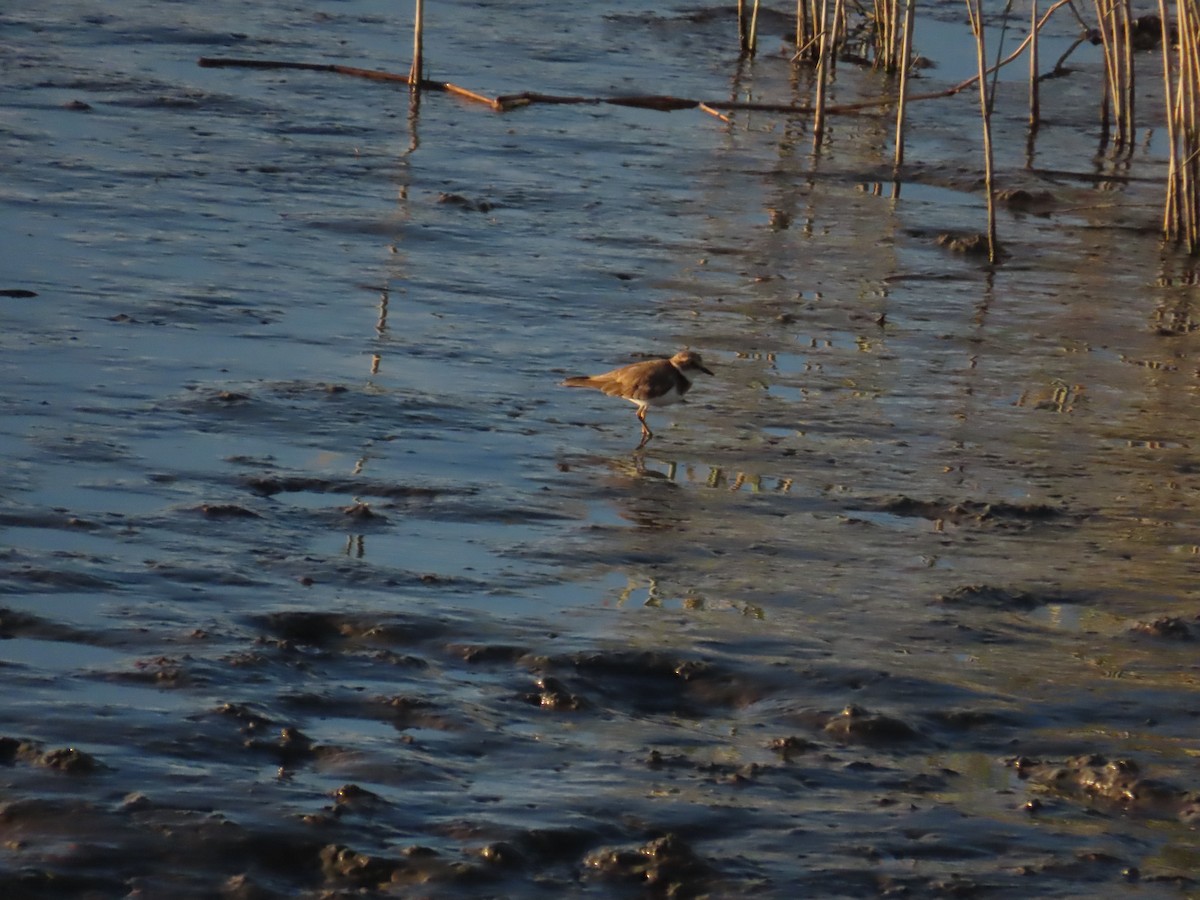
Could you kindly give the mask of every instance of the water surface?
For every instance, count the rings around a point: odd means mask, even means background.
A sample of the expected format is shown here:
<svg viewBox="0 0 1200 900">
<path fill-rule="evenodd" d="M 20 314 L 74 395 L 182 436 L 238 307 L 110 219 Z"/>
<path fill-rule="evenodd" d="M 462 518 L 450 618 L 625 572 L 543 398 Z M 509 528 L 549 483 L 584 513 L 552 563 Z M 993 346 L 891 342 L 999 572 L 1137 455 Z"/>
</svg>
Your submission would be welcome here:
<svg viewBox="0 0 1200 900">
<path fill-rule="evenodd" d="M 62 3 L 0 13 L 3 289 L 37 295 L 2 297 L 0 676 L 4 679 L 0 874 L 11 896 L 313 896 L 357 889 L 438 896 L 1175 896 L 1192 888 L 1197 535 L 1195 270 L 1158 246 L 1162 131 L 1151 99 L 1129 158 L 1099 152 L 1097 52 L 1081 49 L 1071 75 L 1043 83 L 1044 127 L 1027 141 L 1022 78 L 1006 71 L 996 109 L 1002 186 L 1041 193 L 1037 209 L 1000 211 L 1006 261 L 996 268 L 937 246 L 937 236 L 984 226 L 974 92 L 912 106 L 907 171 L 893 184 L 891 109 L 836 117 L 818 154 L 803 116 L 736 112 L 730 125 L 700 112 L 542 104 L 503 114 L 433 93 L 413 112 L 406 89 L 326 73 L 198 67 L 202 55 L 407 69 L 409 10 L 368 0 L 319 6 Z M 757 60 L 739 63 L 731 12 L 680 6 L 655 10 L 620 1 L 579 9 L 536 3 L 460 3 L 429 8 L 429 74 L 486 93 L 631 94 L 807 103 L 811 74 L 791 66 L 774 17 Z M 715 370 L 685 405 L 650 414 L 657 438 L 640 454 L 632 406 L 556 386 L 559 380 L 689 345 Z M 937 6 L 924 28 L 922 92 L 951 86 L 970 74 L 956 7 Z M 886 76 L 843 64 L 834 102 L 886 94 Z M 1076 27 L 1064 19 L 1047 36 L 1046 60 L 1069 47 Z M 1156 55 L 1138 58 L 1144 85 L 1157 84 Z"/>
</svg>

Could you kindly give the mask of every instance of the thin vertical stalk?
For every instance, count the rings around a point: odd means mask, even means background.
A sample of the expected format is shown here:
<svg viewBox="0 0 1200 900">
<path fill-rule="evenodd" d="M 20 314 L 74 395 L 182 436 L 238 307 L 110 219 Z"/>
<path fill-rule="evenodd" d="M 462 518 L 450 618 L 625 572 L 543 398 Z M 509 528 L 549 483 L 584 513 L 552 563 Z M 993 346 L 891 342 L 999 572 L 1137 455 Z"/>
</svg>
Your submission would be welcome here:
<svg viewBox="0 0 1200 900">
<path fill-rule="evenodd" d="M 1164 97 L 1169 150 L 1167 184 L 1163 223 L 1164 237 L 1168 240 L 1177 239 L 1181 233 L 1182 224 L 1178 188 L 1179 175 L 1177 106 L 1174 100 L 1175 94 L 1172 81 L 1170 22 L 1166 0 L 1158 0 L 1162 34 L 1162 61 L 1164 85 Z"/>
<path fill-rule="evenodd" d="M 1029 123 L 1031 130 L 1036 131 L 1040 124 L 1040 100 L 1038 75 L 1039 63 L 1039 43 L 1038 0 L 1032 0 L 1030 47 Z"/>
<path fill-rule="evenodd" d="M 1123 74 L 1122 86 L 1125 97 L 1124 106 L 1125 116 L 1122 131 L 1128 153 L 1133 153 L 1135 138 L 1135 105 L 1136 101 L 1133 38 L 1134 21 L 1131 10 L 1130 0 L 1118 0 L 1121 11 L 1123 45 L 1122 50 Z"/>
<path fill-rule="evenodd" d="M 992 82 L 988 97 L 988 108 L 989 116 L 993 109 L 996 96 L 998 92 L 997 88 L 1004 42 L 1008 28 L 1010 15 L 1012 10 L 1013 0 L 1007 0 L 1002 13 L 1001 26 L 997 44 L 996 59 L 997 65 L 991 70 L 992 76 Z"/>
<path fill-rule="evenodd" d="M 989 251 L 989 263 L 996 264 L 998 256 L 994 194 L 993 151 L 991 133 L 991 119 L 989 97 L 987 85 L 987 65 L 985 39 L 980 0 L 966 0 L 970 21 L 976 44 L 981 111 L 983 123 L 983 136 L 985 167 L 985 186 L 987 197 L 987 231 Z"/>
<path fill-rule="evenodd" d="M 1180 190 L 1185 242 L 1190 253 L 1200 253 L 1200 114 L 1195 107 L 1200 101 L 1200 13 L 1193 0 L 1177 0 L 1179 44 L 1179 130 L 1181 138 Z"/>
<path fill-rule="evenodd" d="M 912 42 L 912 30 L 914 21 L 915 0 L 907 0 L 905 10 L 903 29 L 901 65 L 898 93 L 898 105 L 896 126 L 894 167 L 897 172 L 903 164 L 904 156 L 904 135 L 907 104 L 907 92 Z"/>
<path fill-rule="evenodd" d="M 424 76 L 423 43 L 423 0 L 415 0 L 414 29 L 414 40 L 413 57 L 409 77 L 409 89 L 419 94 Z"/>
<path fill-rule="evenodd" d="M 875 44 L 874 66 L 894 73 L 902 63 L 900 56 L 900 47 L 903 40 L 902 29 L 899 12 L 901 0 L 875 0 L 874 6 L 875 26 L 874 38 Z"/>
<path fill-rule="evenodd" d="M 1094 0 L 1105 59 L 1106 88 L 1102 110 L 1102 124 L 1106 132 L 1104 142 L 1111 136 L 1119 147 L 1131 150 L 1134 137 L 1134 121 L 1135 89 L 1133 58 L 1133 19 L 1129 0 Z"/>
<path fill-rule="evenodd" d="M 1120 0 L 1106 0 L 1110 30 L 1109 50 L 1110 54 L 1107 61 L 1111 92 L 1113 99 L 1113 119 L 1114 137 L 1119 148 L 1124 145 L 1124 127 L 1126 117 L 1123 68 L 1124 56 L 1121 50 L 1121 34 L 1123 30 L 1120 17 L 1121 5 Z"/>
<path fill-rule="evenodd" d="M 819 39 L 819 48 L 816 83 L 816 93 L 813 126 L 814 150 L 819 151 L 824 132 L 825 118 L 826 86 L 829 75 L 829 46 L 830 42 L 829 27 L 829 0 L 820 0 L 817 23 Z"/>
<path fill-rule="evenodd" d="M 1105 62 L 1105 90 L 1103 96 L 1101 113 L 1102 135 L 1102 147 L 1106 146 L 1111 134 L 1111 122 L 1114 118 L 1119 120 L 1119 101 L 1116 95 L 1116 83 L 1114 79 L 1114 41 L 1112 31 L 1111 0 L 1095 0 L 1099 32 L 1101 37 Z"/>
<path fill-rule="evenodd" d="M 831 65 L 836 66 L 837 57 L 843 47 L 848 29 L 847 29 L 845 0 L 835 0 L 832 31 L 829 50 Z"/>
<path fill-rule="evenodd" d="M 819 17 L 816 5 L 817 0 L 797 0 L 798 14 L 797 30 L 798 34 L 797 50 L 805 52 L 810 60 L 819 60 Z"/>
<path fill-rule="evenodd" d="M 751 56 L 756 55 L 757 43 L 757 30 L 759 7 L 759 0 L 754 0 L 751 16 L 747 39 L 747 47 L 746 52 Z"/>
<path fill-rule="evenodd" d="M 887 71 L 894 71 L 895 61 L 896 8 L 894 0 L 883 0 L 880 6 L 883 14 L 881 41 L 882 52 L 878 55 L 882 58 L 883 68 Z"/>
<path fill-rule="evenodd" d="M 873 7 L 874 11 L 873 18 L 873 38 L 875 46 L 873 66 L 877 68 L 881 67 L 885 69 L 890 62 L 889 48 L 887 37 L 890 28 L 889 7 L 887 0 L 875 0 Z"/>
</svg>

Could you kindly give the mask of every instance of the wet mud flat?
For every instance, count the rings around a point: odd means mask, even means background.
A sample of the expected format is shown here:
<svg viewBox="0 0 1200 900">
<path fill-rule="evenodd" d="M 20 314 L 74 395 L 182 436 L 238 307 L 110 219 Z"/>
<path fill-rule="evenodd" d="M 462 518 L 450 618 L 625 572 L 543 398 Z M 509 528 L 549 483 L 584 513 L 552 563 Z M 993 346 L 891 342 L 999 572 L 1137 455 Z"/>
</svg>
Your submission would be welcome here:
<svg viewBox="0 0 1200 900">
<path fill-rule="evenodd" d="M 54 680 L 8 665 L 14 720 L 39 718 L 38 733 L 80 737 L 74 745 L 10 736 L 0 739 L 7 795 L 0 814 L 8 862 L 4 885 L 10 896 L 349 896 L 361 891 L 442 896 L 738 896 L 799 890 L 825 896 L 1069 896 L 1133 885 L 1149 896 L 1171 896 L 1190 886 L 1186 858 L 1199 801 L 1188 764 L 1153 762 L 1153 774 L 1128 757 L 1069 754 L 1081 746 L 1121 749 L 1120 731 L 1187 732 L 1194 714 L 1163 712 L 1152 728 L 1124 697 L 1090 709 L 1077 697 L 1029 699 L 855 662 L 830 650 L 828 640 L 783 640 L 766 630 L 732 641 L 726 627 L 695 620 L 677 627 L 693 639 L 685 650 L 632 634 L 617 647 L 532 623 L 459 616 L 296 610 L 247 615 L 225 630 L 174 634 L 144 628 L 68 633 L 61 625 L 5 610 L 0 626 L 10 643 L 61 642 L 110 654 Z M 969 629 L 938 610 L 917 640 L 944 640 L 961 652 L 1021 642 L 1015 628 Z M 1127 652 L 1144 640 L 1169 656 L 1188 625 L 1150 623 L 1111 639 L 1112 652 Z M 976 590 L 940 602 L 1028 609 L 1030 598 L 979 597 Z M 1143 848 L 1173 836 L 1184 857 L 1146 858 Z M 1111 735 L 1078 733 L 1091 715 L 1102 715 Z"/>
<path fill-rule="evenodd" d="M 1130 597 L 1000 577 L 915 600 L 900 578 L 847 591 L 784 587 L 760 577 L 738 584 L 736 563 L 710 574 L 671 545 L 682 536 L 712 555 L 781 555 L 752 528 L 763 517 L 790 529 L 798 515 L 833 521 L 829 557 L 845 563 L 847 541 L 883 550 L 882 530 L 908 530 L 908 541 L 1010 548 L 1057 547 L 1106 539 L 1104 516 L 1027 503 L 938 503 L 814 490 L 807 515 L 779 490 L 748 506 L 736 479 L 708 477 L 702 489 L 654 472 L 661 455 L 630 471 L 564 491 L 582 501 L 622 483 L 629 527 L 599 523 L 549 547 L 534 541 L 515 552 L 529 563 L 509 579 L 406 568 L 370 558 L 284 551 L 303 533 L 355 531 L 367 548 L 402 516 L 469 523 L 502 514 L 472 491 L 434 490 L 366 478 L 247 473 L 222 503 L 177 508 L 167 521 L 5 517 L 5 525 L 117 541 L 127 531 L 185 529 L 194 543 L 241 533 L 278 549 L 243 559 L 226 550 L 223 566 L 143 561 L 143 585 L 97 554 L 60 554 L 43 568 L 8 554 L 1 622 L 10 727 L 0 740 L 7 889 L 15 896 L 336 896 L 378 892 L 440 896 L 781 896 L 798 890 L 826 896 L 1077 896 L 1084 890 L 1174 897 L 1187 892 L 1197 796 L 1189 746 L 1196 712 L 1188 702 L 1200 608 L 1138 620 L 1112 612 Z M 481 595 L 538 595 L 535 571 L 550 562 L 577 571 L 620 560 L 647 580 L 604 590 L 600 602 L 505 614 L 479 607 Z M 505 515 L 562 528 L 567 518 L 528 498 L 508 503 Z M 297 511 L 275 503 L 290 493 L 335 498 L 351 491 L 358 504 Z M 822 541 L 809 537 L 804 572 L 821 570 Z M 599 465 L 582 457 L 554 477 Z M 772 592 L 805 598 L 787 611 Z M 724 521 L 717 541 L 696 532 Z"/>
<path fill-rule="evenodd" d="M 1129 159 L 1095 153 L 1096 56 L 1044 86 L 1045 125 L 1032 145 L 1023 133 L 1023 87 L 1005 73 L 997 106 L 1005 263 L 988 269 L 970 249 L 983 218 L 974 106 L 955 100 L 913 107 L 907 177 L 892 188 L 888 113 L 836 119 L 818 155 L 802 121 L 754 113 L 734 123 L 632 110 L 531 109 L 501 117 L 428 96 L 413 117 L 404 95 L 325 75 L 203 71 L 194 58 L 218 53 L 342 61 L 394 59 L 395 10 L 362 1 L 323 11 L 135 4 L 118 11 L 54 3 L 1 15 L 8 42 L 0 217 L 14 249 L 3 277 L 0 421 L 0 895 L 7 897 L 671 896 L 970 897 L 1186 896 L 1198 889 L 1195 641 L 1199 639 L 1196 270 L 1156 244 L 1163 159 L 1152 124 Z M 497 8 L 459 7 L 453 32 L 431 26 L 430 56 L 479 89 L 596 93 L 653 87 L 678 96 L 804 97 L 805 84 L 767 41 L 756 62 L 737 66 L 733 33 L 712 13 L 614 5 L 541 11 L 537 28 Z M 717 373 L 696 385 L 687 405 L 650 413 L 657 438 L 639 453 L 632 406 L 559 390 L 560 379 L 688 345 Z M 883 76 L 847 66 L 835 86 L 842 101 L 881 94 Z M 931 44 L 931 87 L 959 81 L 957 45 Z M 937 5 L 932 24 L 955 26 L 953 9 Z"/>
</svg>

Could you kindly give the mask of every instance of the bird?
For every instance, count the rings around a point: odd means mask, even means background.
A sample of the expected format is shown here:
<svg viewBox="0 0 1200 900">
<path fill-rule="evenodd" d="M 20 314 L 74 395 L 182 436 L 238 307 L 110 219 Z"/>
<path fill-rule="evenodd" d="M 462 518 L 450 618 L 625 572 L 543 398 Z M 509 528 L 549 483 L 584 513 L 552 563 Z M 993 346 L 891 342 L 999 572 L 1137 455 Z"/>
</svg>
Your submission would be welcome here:
<svg viewBox="0 0 1200 900">
<path fill-rule="evenodd" d="M 713 372 L 704 366 L 700 354 L 685 348 L 669 358 L 658 358 L 630 364 L 599 375 L 570 377 L 561 382 L 561 386 L 599 389 L 606 395 L 625 399 L 637 405 L 637 417 L 642 427 L 642 438 L 639 450 L 654 436 L 645 419 L 647 408 L 683 402 L 684 396 L 692 386 L 692 377 L 697 371 L 712 376 Z"/>
</svg>

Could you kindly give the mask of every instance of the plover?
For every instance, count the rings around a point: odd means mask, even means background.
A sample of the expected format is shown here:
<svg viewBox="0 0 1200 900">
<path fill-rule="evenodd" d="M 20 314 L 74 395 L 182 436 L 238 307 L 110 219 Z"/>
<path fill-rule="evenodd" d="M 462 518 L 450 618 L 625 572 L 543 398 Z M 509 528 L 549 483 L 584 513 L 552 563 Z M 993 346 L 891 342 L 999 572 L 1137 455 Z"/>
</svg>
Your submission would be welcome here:
<svg viewBox="0 0 1200 900">
<path fill-rule="evenodd" d="M 639 450 L 653 435 L 645 420 L 647 408 L 683 402 L 684 396 L 692 386 L 691 376 L 698 371 L 711 376 L 712 372 L 704 366 L 700 354 L 689 350 L 682 350 L 669 359 L 656 359 L 630 364 L 596 376 L 576 376 L 565 379 L 561 384 L 570 387 L 584 387 L 598 389 L 607 395 L 625 399 L 638 406 L 637 415 L 643 431 Z"/>
</svg>

